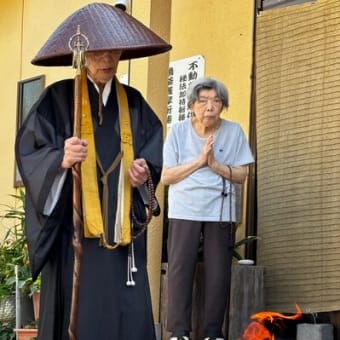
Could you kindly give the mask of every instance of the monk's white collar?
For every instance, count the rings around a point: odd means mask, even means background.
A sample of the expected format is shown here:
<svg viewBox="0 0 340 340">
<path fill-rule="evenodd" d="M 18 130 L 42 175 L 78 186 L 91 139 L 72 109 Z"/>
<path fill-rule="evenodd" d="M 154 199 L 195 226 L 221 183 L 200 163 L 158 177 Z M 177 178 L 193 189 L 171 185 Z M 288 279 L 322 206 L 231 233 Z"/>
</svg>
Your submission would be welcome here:
<svg viewBox="0 0 340 340">
<path fill-rule="evenodd" d="M 111 87 L 112 81 L 113 79 L 111 78 L 105 85 L 102 95 L 103 105 L 105 106 L 107 102 L 109 95 L 111 91 Z M 93 83 L 98 93 L 99 93 L 99 90 L 98 86 L 94 81 L 89 75 L 87 75 L 88 79 Z"/>
</svg>

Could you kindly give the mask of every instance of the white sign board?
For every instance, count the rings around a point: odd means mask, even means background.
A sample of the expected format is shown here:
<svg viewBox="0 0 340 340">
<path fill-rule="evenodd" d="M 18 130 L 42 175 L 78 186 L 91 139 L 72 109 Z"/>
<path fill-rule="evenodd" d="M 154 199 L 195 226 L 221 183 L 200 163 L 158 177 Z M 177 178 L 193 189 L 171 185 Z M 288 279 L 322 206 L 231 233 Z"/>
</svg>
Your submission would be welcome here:
<svg viewBox="0 0 340 340">
<path fill-rule="evenodd" d="M 205 70 L 205 59 L 200 55 L 191 57 L 171 62 L 169 66 L 168 85 L 168 98 L 167 121 L 167 126 L 170 127 L 174 123 L 178 121 L 183 120 L 191 116 L 191 114 L 187 107 L 187 101 L 186 97 L 188 86 L 192 81 L 204 76 Z"/>
</svg>

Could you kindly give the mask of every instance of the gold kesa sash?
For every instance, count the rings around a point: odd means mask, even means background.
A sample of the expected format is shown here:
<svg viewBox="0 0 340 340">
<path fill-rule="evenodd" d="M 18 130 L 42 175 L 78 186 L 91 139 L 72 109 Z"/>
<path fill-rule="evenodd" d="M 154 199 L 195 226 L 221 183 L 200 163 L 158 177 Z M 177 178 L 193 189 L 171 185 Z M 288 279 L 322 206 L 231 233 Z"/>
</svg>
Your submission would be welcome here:
<svg viewBox="0 0 340 340">
<path fill-rule="evenodd" d="M 131 243 L 131 220 L 130 216 L 131 210 L 131 186 L 129 181 L 128 170 L 132 163 L 134 158 L 131 124 L 126 93 L 124 88 L 115 77 L 119 111 L 120 127 L 122 158 L 120 164 L 120 171 L 118 187 L 117 204 L 115 223 L 114 227 L 115 231 L 114 245 L 107 244 L 108 235 L 105 234 L 97 180 L 97 169 L 95 143 L 93 129 L 92 118 L 89 100 L 88 92 L 86 71 L 83 71 L 82 80 L 82 109 L 81 138 L 87 140 L 88 144 L 88 155 L 81 168 L 83 208 L 84 228 L 84 236 L 88 238 L 101 238 L 103 246 L 108 248 L 113 249 L 120 245 L 126 245 Z"/>
</svg>

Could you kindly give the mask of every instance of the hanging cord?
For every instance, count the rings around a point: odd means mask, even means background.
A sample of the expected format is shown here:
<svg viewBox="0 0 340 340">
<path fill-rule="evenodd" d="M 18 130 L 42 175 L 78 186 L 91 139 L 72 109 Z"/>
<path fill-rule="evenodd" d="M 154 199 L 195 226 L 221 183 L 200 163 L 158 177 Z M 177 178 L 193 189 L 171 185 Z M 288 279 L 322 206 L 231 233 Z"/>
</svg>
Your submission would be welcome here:
<svg viewBox="0 0 340 340">
<path fill-rule="evenodd" d="M 158 204 L 155 200 L 155 194 L 153 182 L 151 176 L 150 170 L 147 167 L 147 182 L 146 180 L 148 197 L 147 212 L 146 220 L 143 222 L 138 221 L 134 213 L 133 204 L 131 208 L 132 214 L 131 233 L 132 235 L 133 225 L 135 223 L 140 226 L 142 226 L 141 230 L 135 235 L 132 236 L 132 240 L 128 247 L 127 277 L 126 285 L 132 287 L 136 285 L 136 283 L 133 277 L 133 274 L 138 271 L 135 261 L 134 248 L 134 240 L 141 235 L 146 231 L 147 227 L 151 220 L 153 215 L 153 208 Z"/>
<path fill-rule="evenodd" d="M 230 183 L 229 189 L 229 193 L 227 192 L 226 187 L 226 180 L 223 176 L 222 179 L 222 190 L 221 194 L 222 200 L 221 204 L 220 217 L 220 224 L 221 228 L 226 228 L 226 226 L 224 225 L 222 220 L 224 205 L 225 198 L 229 195 L 229 218 L 230 228 L 233 229 L 232 226 L 233 223 L 232 218 L 232 169 L 230 165 L 227 165 L 228 168 L 230 173 L 229 183 Z"/>
<path fill-rule="evenodd" d="M 128 253 L 127 274 L 127 278 L 126 285 L 129 286 L 135 286 L 136 284 L 133 277 L 133 273 L 137 272 L 138 270 L 135 264 L 134 247 L 133 241 L 129 244 Z"/>
<path fill-rule="evenodd" d="M 103 93 L 105 85 L 105 84 L 100 83 L 102 84 L 97 84 L 99 91 L 98 111 L 98 125 L 101 126 L 102 126 L 103 122 Z"/>
</svg>

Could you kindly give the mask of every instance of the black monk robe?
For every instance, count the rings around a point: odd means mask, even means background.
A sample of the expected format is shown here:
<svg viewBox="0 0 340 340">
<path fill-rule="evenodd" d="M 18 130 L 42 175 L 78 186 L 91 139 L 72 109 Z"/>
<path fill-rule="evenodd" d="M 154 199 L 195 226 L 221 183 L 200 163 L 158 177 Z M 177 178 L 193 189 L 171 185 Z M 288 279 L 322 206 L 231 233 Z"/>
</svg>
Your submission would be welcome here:
<svg viewBox="0 0 340 340">
<path fill-rule="evenodd" d="M 64 140 L 72 135 L 73 127 L 73 80 L 64 80 L 49 86 L 32 109 L 18 133 L 16 143 L 16 159 L 26 190 L 26 231 L 33 277 L 42 274 L 41 301 L 38 340 L 67 340 L 72 289 L 73 255 L 72 238 L 73 234 L 72 215 L 72 178 L 71 169 L 66 170 L 66 178 L 55 206 L 49 214 L 44 210 L 53 184 L 63 171 L 60 167 L 63 156 Z M 134 242 L 135 257 L 138 270 L 134 275 L 135 287 L 127 286 L 127 271 L 128 247 L 119 247 L 115 250 L 108 250 L 100 247 L 98 239 L 82 239 L 83 255 L 81 265 L 77 340 L 155 340 L 155 335 L 146 265 L 146 244 L 144 234 Z M 162 124 L 138 91 L 125 85 L 130 111 L 135 158 L 145 158 L 149 166 L 154 184 L 159 182 L 162 160 Z M 88 82 L 97 153 L 105 170 L 108 168 L 120 150 L 119 127 L 117 101 L 114 81 L 107 104 L 103 109 L 103 125 L 98 127 L 98 95 L 92 83 Z M 109 225 L 113 227 L 117 197 L 117 182 L 118 170 L 109 175 L 110 194 L 109 199 Z M 138 190 L 134 188 L 133 193 L 134 213 L 139 220 L 145 220 L 145 209 Z M 98 178 L 100 194 L 102 190 L 101 182 Z"/>
</svg>

